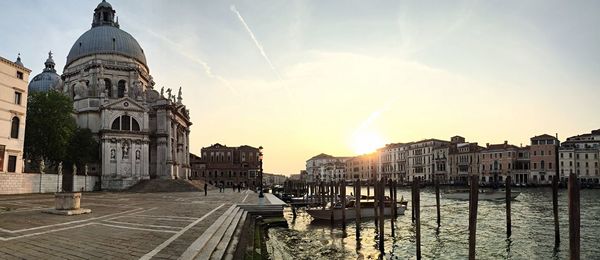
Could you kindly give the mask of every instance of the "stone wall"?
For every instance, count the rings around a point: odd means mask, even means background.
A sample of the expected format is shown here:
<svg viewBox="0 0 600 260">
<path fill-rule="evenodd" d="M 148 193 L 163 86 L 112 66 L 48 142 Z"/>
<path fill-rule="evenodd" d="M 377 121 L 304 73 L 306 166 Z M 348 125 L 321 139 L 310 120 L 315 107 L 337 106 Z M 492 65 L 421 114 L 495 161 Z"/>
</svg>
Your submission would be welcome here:
<svg viewBox="0 0 600 260">
<path fill-rule="evenodd" d="M 17 173 L 11 173 L 7 174 L 0 174 L 0 194 L 12 194 L 35 193 L 51 193 L 59 191 L 62 189 L 62 174 L 61 176 L 54 174 L 42 174 L 44 175 L 25 173 L 21 174 Z M 99 181 L 99 176 L 87 176 L 75 175 L 74 186 L 75 190 L 79 191 L 83 190 L 88 191 L 94 191 L 95 183 Z"/>
</svg>

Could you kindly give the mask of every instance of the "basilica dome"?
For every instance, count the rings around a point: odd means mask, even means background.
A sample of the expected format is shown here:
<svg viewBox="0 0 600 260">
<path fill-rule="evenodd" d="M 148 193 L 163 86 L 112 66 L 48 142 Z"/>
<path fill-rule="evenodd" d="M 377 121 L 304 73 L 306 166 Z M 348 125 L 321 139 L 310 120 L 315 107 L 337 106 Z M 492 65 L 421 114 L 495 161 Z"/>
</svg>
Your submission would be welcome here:
<svg viewBox="0 0 600 260">
<path fill-rule="evenodd" d="M 110 4 L 103 0 L 95 10 L 92 28 L 79 37 L 72 47 L 67 57 L 66 67 L 78 59 L 84 57 L 96 54 L 113 54 L 122 55 L 136 60 L 141 63 L 147 68 L 146 59 L 143 50 L 135 38 L 128 33 L 120 29 L 117 21 L 115 21 L 115 12 Z"/>
<path fill-rule="evenodd" d="M 42 73 L 35 76 L 30 82 L 28 88 L 28 93 L 37 92 L 45 92 L 58 86 L 61 82 L 61 78 L 56 72 L 55 67 L 54 69 L 55 64 L 52 57 L 52 52 L 49 52 L 49 56 L 45 63 L 45 67 Z"/>
</svg>

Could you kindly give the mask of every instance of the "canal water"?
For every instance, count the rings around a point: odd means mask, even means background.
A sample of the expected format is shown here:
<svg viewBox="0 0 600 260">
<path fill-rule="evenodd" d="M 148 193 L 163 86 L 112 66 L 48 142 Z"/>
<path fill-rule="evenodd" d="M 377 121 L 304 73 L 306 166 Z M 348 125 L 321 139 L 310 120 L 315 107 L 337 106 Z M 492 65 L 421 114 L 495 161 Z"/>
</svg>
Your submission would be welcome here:
<svg viewBox="0 0 600 260">
<path fill-rule="evenodd" d="M 268 231 L 267 249 L 273 259 L 377 259 L 381 257 L 385 259 L 415 259 L 415 230 L 411 220 L 410 208 L 395 221 L 395 236 L 391 237 L 391 219 L 385 219 L 385 253 L 381 256 L 377 244 L 374 224 L 374 220 L 363 220 L 360 224 L 360 239 L 356 240 L 356 221 L 348 221 L 346 229 L 342 229 L 341 223 L 331 226 L 330 222 L 313 220 L 308 214 L 301 210 L 294 221 L 289 207 L 283 212 L 290 228 L 273 228 Z M 550 188 L 534 188 L 522 189 L 515 188 L 511 190 L 522 193 L 512 203 L 512 237 L 506 240 L 506 218 L 504 201 L 479 201 L 477 227 L 477 259 L 568 259 L 568 220 L 567 189 L 559 190 L 559 209 L 561 244 L 558 250 L 554 250 L 554 232 L 552 210 L 552 197 Z M 421 249 L 423 259 L 468 259 L 468 201 L 444 199 L 442 189 L 441 204 L 441 228 L 437 229 L 434 190 L 430 188 L 421 190 Z M 581 190 L 581 259 L 600 259 L 600 190 Z M 410 201 L 410 189 L 398 189 L 399 195 Z M 346 194 L 350 194 L 353 187 L 349 187 Z M 366 187 L 362 192 L 366 196 Z"/>
</svg>

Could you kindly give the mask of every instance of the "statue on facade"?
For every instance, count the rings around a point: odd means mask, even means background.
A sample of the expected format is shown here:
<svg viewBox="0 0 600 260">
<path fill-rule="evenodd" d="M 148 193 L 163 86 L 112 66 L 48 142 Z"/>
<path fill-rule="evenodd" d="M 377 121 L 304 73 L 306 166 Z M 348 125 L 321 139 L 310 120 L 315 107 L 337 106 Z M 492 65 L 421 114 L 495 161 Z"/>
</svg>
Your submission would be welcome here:
<svg viewBox="0 0 600 260">
<path fill-rule="evenodd" d="M 77 166 L 74 162 L 73 167 L 73 175 L 74 177 L 77 173 Z"/>
<path fill-rule="evenodd" d="M 110 159 L 115 159 L 116 157 L 116 153 L 115 149 L 111 149 L 110 154 L 111 152 Z"/>
<path fill-rule="evenodd" d="M 137 99 L 141 99 L 142 88 L 142 84 L 141 82 L 136 80 L 133 84 L 132 95 L 133 98 Z"/>
<path fill-rule="evenodd" d="M 123 145 L 122 147 L 123 153 L 122 158 L 124 159 L 128 158 L 129 148 L 129 143 L 125 141 L 124 143 L 123 141 Z"/>
<path fill-rule="evenodd" d="M 140 150 L 136 150 L 136 154 L 135 158 L 136 160 L 140 160 Z"/>
<path fill-rule="evenodd" d="M 97 95 L 102 96 L 100 95 L 105 94 L 106 90 L 105 82 L 103 78 L 98 78 L 97 83 L 98 88 L 97 91 L 98 92 Z"/>
<path fill-rule="evenodd" d="M 40 174 L 44 174 L 45 167 L 45 163 L 43 159 L 41 159 L 40 162 L 39 168 Z"/>
<path fill-rule="evenodd" d="M 179 87 L 177 99 L 178 103 L 181 103 L 182 99 L 182 89 L 183 88 Z"/>
<path fill-rule="evenodd" d="M 169 87 L 166 92 L 167 92 L 168 96 L 167 99 L 170 100 L 172 99 L 172 91 Z"/>
<path fill-rule="evenodd" d="M 161 97 L 164 97 L 164 87 L 165 86 L 161 87 L 161 89 L 160 93 Z"/>
<path fill-rule="evenodd" d="M 58 166 L 57 173 L 58 175 L 62 175 L 63 166 L 62 165 L 62 161 L 60 161 Z"/>
<path fill-rule="evenodd" d="M 99 65 L 98 73 L 100 77 L 104 77 L 104 65 L 102 64 Z"/>
<path fill-rule="evenodd" d="M 76 98 L 80 98 L 85 97 L 86 87 L 83 80 L 81 80 L 75 84 L 75 90 L 74 88 L 75 96 Z"/>
</svg>

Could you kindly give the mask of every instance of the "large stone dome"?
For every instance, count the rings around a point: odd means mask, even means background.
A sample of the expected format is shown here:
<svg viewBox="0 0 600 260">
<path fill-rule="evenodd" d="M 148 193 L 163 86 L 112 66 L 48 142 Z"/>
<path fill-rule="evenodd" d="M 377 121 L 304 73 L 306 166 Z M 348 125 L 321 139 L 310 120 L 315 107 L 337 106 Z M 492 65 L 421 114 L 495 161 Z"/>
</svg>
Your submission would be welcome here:
<svg viewBox="0 0 600 260">
<path fill-rule="evenodd" d="M 143 50 L 135 38 L 128 33 L 120 29 L 118 21 L 115 21 L 115 12 L 110 4 L 103 0 L 95 9 L 93 19 L 92 28 L 79 37 L 72 47 L 67 57 L 66 67 L 76 60 L 90 55 L 101 54 L 117 54 L 132 58 L 143 64 L 147 68 L 148 68 Z"/>
<path fill-rule="evenodd" d="M 74 61 L 85 56 L 97 54 L 117 54 L 133 58 L 143 64 L 147 67 L 145 55 L 142 48 L 132 35 L 116 27 L 108 25 L 104 25 L 92 28 L 79 37 L 72 47 L 67 57 L 66 67 Z"/>
</svg>

